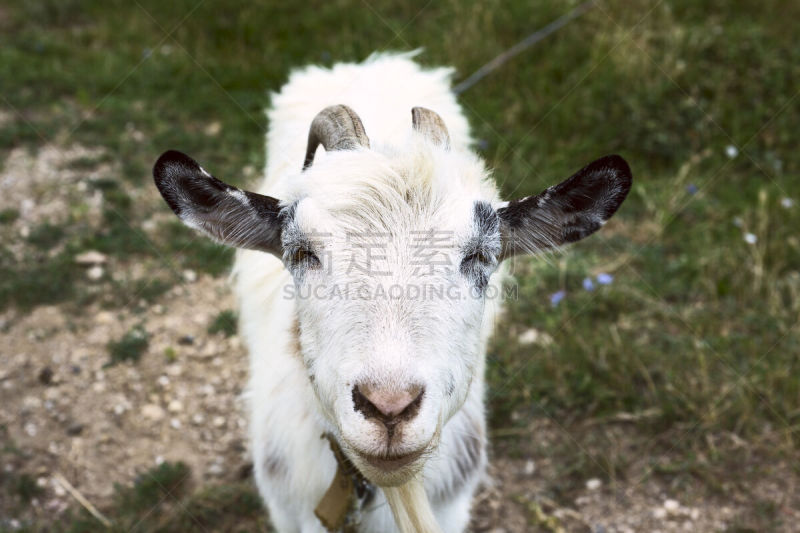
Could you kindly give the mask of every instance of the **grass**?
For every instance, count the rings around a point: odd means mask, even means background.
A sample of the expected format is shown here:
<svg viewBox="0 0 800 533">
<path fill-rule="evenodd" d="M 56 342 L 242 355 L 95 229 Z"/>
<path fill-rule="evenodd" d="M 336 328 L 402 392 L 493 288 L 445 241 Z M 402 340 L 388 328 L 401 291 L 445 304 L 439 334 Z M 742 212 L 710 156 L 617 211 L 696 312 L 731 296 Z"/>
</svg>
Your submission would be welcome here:
<svg viewBox="0 0 800 533">
<path fill-rule="evenodd" d="M 112 365 L 126 361 L 138 362 L 141 357 L 147 349 L 149 345 L 149 338 L 147 333 L 140 325 L 130 330 L 119 341 L 113 341 L 108 344 L 108 348 L 110 359 L 107 365 Z"/>
<path fill-rule="evenodd" d="M 8 224 L 14 222 L 19 216 L 19 210 L 12 208 L 4 209 L 0 212 L 0 224 Z"/>
<path fill-rule="evenodd" d="M 55 529 L 67 533 L 76 533 L 104 531 L 111 533 L 133 531 L 149 531 L 163 533 L 178 531 L 271 531 L 266 523 L 260 500 L 254 486 L 241 482 L 192 489 L 190 469 L 184 462 L 164 462 L 140 475 L 131 486 L 116 486 L 112 503 L 101 511 L 113 525 L 104 529 L 96 519 L 83 510 L 74 513 L 62 528 Z"/>
<path fill-rule="evenodd" d="M 237 328 L 237 315 L 235 311 L 229 310 L 223 310 L 217 314 L 208 328 L 208 332 L 212 334 L 220 333 L 220 332 L 224 334 L 224 336 L 229 337 L 236 334 Z"/>
<path fill-rule="evenodd" d="M 580 424 L 630 414 L 647 439 L 641 453 L 667 449 L 687 457 L 706 454 L 709 462 L 676 461 L 662 476 L 702 471 L 719 477 L 734 451 L 708 448 L 708 439 L 730 434 L 769 454 L 796 456 L 800 424 L 800 273 L 800 153 L 796 149 L 797 86 L 800 64 L 795 25 L 800 5 L 773 1 L 608 0 L 503 67 L 461 96 L 480 150 L 508 198 L 536 193 L 604 153 L 620 152 L 634 168 L 635 187 L 619 214 L 597 235 L 563 253 L 515 262 L 517 292 L 489 350 L 490 418 L 495 429 L 522 426 L 541 416 L 558 420 L 580 442 L 589 437 Z M 76 159 L 71 168 L 87 172 L 96 164 L 112 164 L 115 171 L 91 185 L 106 199 L 99 232 L 78 216 L 64 226 L 33 228 L 24 260 L 0 251 L 0 307 L 30 308 L 43 303 L 87 300 L 83 271 L 71 261 L 81 250 L 98 249 L 120 263 L 139 261 L 164 269 L 150 298 L 174 284 L 185 267 L 221 276 L 230 265 L 232 253 L 196 237 L 176 221 L 159 222 L 157 237 L 145 237 L 138 225 L 167 210 L 163 204 L 140 199 L 150 186 L 149 167 L 161 151 L 174 147 L 196 155 L 212 173 L 239 186 L 252 181 L 263 164 L 264 107 L 294 66 L 364 58 L 371 51 L 424 47 L 422 63 L 455 65 L 457 80 L 565 11 L 565 2 L 481 1 L 420 3 L 335 1 L 304 4 L 233 1 L 121 2 L 46 0 L 3 7 L 0 18 L 0 106 L 15 118 L 0 124 L 0 155 L 22 146 L 34 150 L 46 141 L 105 148 L 104 157 Z M 561 458 L 587 472 L 610 461 L 587 461 L 579 448 L 567 448 Z M 151 284 L 109 286 L 113 302 L 129 302 Z M 614 275 L 613 283 L 584 290 L 582 281 L 603 272 Z M 20 222 L 16 208 L 0 212 L 0 231 Z M 550 342 L 523 343 L 520 336 L 530 329 L 549 335 Z M 566 297 L 553 307 L 549 296 L 563 289 Z M 227 335 L 232 327 L 219 323 L 211 326 Z"/>
</svg>

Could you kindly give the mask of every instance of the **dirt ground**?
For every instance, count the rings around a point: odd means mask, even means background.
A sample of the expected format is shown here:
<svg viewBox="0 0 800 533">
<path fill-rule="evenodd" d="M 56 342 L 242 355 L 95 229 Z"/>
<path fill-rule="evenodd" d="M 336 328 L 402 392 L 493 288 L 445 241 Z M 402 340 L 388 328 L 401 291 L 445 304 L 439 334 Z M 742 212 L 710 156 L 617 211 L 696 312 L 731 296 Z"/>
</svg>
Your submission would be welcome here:
<svg viewBox="0 0 800 533">
<path fill-rule="evenodd" d="M 247 376 L 247 355 L 238 337 L 208 332 L 209 325 L 219 311 L 235 307 L 225 279 L 183 271 L 184 281 L 148 304 L 105 308 L 95 303 L 75 312 L 75 305 L 41 306 L 26 313 L 8 309 L 0 315 L 0 425 L 7 428 L 7 438 L 21 454 L 2 456 L 4 473 L 28 473 L 43 490 L 25 513 L 50 523 L 76 502 L 56 479 L 63 475 L 86 499 L 101 508 L 110 501 L 115 483 L 130 484 L 139 473 L 163 461 L 183 461 L 190 466 L 196 485 L 237 480 L 249 467 L 245 421 L 240 398 Z M 673 487 L 664 479 L 647 475 L 651 462 L 647 457 L 628 457 L 626 471 L 612 482 L 587 477 L 578 491 L 554 502 L 551 487 L 565 469 L 543 451 L 564 441 L 564 433 L 553 423 L 536 418 L 512 439 L 497 438 L 492 447 L 491 479 L 476 497 L 472 532 L 578 531 L 610 532 L 725 531 L 735 524 L 749 492 L 726 486 L 711 498 L 701 484 Z M 45 212 L 51 220 L 65 209 L 63 201 L 82 190 L 81 179 L 60 173 L 59 194 L 50 193 L 48 178 L 66 157 L 79 157 L 83 151 L 67 156 L 42 150 L 34 161 L 14 153 L 0 176 L 6 202 L 22 206 L 21 217 L 10 230 L 21 234 Z M 775 464 L 768 475 L 752 480 L 763 499 L 774 503 L 785 524 L 800 524 L 800 481 L 789 465 Z M 140 361 L 109 366 L 108 342 L 117 340 L 137 325 L 144 328 L 150 342 Z M 602 428 L 613 434 L 620 454 L 633 453 L 631 428 Z M 109 259 L 102 267 L 119 275 L 147 276 L 133 265 L 115 264 Z M 12 510 L 1 508 L 7 521 L 17 518 Z M 43 201 L 26 203 L 26 198 L 44 194 Z M 50 194 L 53 203 L 47 211 L 42 207 Z M 788 525 L 782 531 L 800 531 L 800 526 Z"/>
</svg>

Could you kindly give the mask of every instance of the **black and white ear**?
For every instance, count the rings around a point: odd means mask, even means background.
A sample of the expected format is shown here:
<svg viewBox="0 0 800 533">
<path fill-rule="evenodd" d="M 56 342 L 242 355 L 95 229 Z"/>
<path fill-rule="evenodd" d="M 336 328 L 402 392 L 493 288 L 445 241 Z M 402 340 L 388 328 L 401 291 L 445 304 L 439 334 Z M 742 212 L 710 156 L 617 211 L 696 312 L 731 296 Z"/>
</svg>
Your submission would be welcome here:
<svg viewBox="0 0 800 533">
<path fill-rule="evenodd" d="M 617 155 L 609 155 L 594 161 L 560 184 L 548 188 L 540 194 L 509 202 L 508 205 L 497 210 L 501 222 L 502 258 L 524 253 L 531 253 L 577 241 L 594 233 L 615 213 L 626 197 L 631 187 L 632 179 L 630 168 L 624 159 Z"/>
<path fill-rule="evenodd" d="M 190 157 L 180 152 L 171 150 L 164 153 L 154 165 L 153 172 L 155 183 L 163 198 L 174 212 L 185 224 L 226 245 L 259 250 L 281 256 L 281 230 L 279 201 L 271 197 L 238 189 L 215 178 Z"/>
</svg>

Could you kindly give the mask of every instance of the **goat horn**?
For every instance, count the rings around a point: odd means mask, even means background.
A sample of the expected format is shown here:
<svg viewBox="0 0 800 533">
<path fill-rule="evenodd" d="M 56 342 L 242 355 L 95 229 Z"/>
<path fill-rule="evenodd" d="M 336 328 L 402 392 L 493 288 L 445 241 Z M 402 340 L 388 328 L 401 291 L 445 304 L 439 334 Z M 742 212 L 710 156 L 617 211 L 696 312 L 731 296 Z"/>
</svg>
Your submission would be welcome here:
<svg viewBox="0 0 800 533">
<path fill-rule="evenodd" d="M 358 116 L 350 107 L 343 105 L 336 105 L 327 107 L 317 114 L 312 122 L 309 133 L 306 154 L 303 166 L 303 171 L 312 165 L 317 148 L 321 143 L 326 151 L 341 150 L 351 150 L 361 146 L 369 148 L 370 144 L 361 120 Z"/>
<path fill-rule="evenodd" d="M 435 112 L 429 109 L 421 107 L 414 107 L 412 110 L 412 120 L 413 128 L 424 135 L 433 142 L 447 149 L 450 147 L 450 138 L 448 130 L 442 118 Z"/>
</svg>

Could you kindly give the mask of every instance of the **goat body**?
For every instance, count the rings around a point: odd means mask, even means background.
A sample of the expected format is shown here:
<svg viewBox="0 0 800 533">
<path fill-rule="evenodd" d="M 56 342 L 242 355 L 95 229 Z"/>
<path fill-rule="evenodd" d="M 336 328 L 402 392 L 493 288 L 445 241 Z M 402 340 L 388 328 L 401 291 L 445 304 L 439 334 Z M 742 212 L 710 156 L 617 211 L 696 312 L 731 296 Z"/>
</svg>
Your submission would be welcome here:
<svg viewBox="0 0 800 533">
<path fill-rule="evenodd" d="M 451 68 L 422 69 L 408 54 L 376 54 L 360 64 L 338 64 L 330 69 L 311 67 L 295 72 L 271 101 L 265 179 L 258 192 L 243 191 L 216 179 L 185 154 L 165 152 L 154 166 L 155 183 L 169 206 L 188 225 L 225 244 L 239 247 L 233 272 L 240 309 L 240 332 L 250 352 L 251 377 L 246 392 L 255 478 L 274 524 L 280 532 L 322 532 L 326 529 L 315 511 L 331 485 L 349 468 L 369 485 L 350 508 L 348 528 L 363 533 L 462 532 L 468 524 L 471 498 L 486 469 L 484 375 L 486 343 L 501 310 L 504 259 L 577 241 L 599 229 L 616 211 L 631 187 L 630 168 L 618 155 L 601 158 L 541 194 L 503 202 L 482 160 L 471 151 L 468 123 L 450 90 Z"/>
<path fill-rule="evenodd" d="M 324 531 L 313 511 L 332 481 L 338 464 L 321 434 L 334 430 L 322 414 L 300 353 L 294 299 L 286 296 L 285 288 L 292 285 L 292 277 L 278 258 L 248 250 L 239 252 L 235 264 L 236 290 L 241 306 L 241 332 L 251 354 L 251 378 L 247 393 L 255 474 L 260 491 L 268 505 L 271 518 L 279 531 Z M 339 64 L 330 69 L 310 67 L 293 74 L 287 84 L 273 98 L 267 144 L 266 180 L 259 192 L 278 198 L 286 198 L 305 152 L 308 129 L 315 115 L 326 106 L 343 103 L 358 111 L 375 149 L 391 151 L 415 141 L 410 134 L 410 109 L 419 105 L 437 110 L 449 128 L 452 150 L 466 150 L 470 140 L 468 124 L 450 89 L 451 69 L 422 70 L 408 54 L 396 55 L 376 55 L 361 64 Z M 426 462 L 422 478 L 438 522 L 445 531 L 463 531 L 468 520 L 471 496 L 486 467 L 483 393 L 483 369 L 479 369 L 462 408 L 443 428 L 438 453 Z M 361 531 L 381 533 L 395 530 L 394 519 L 381 491 L 361 514 Z M 478 174 L 475 189 L 484 188 L 490 199 L 496 197 L 496 190 Z M 485 340 L 495 313 L 486 311 Z M 336 183 L 342 194 L 349 194 L 347 183 Z M 321 182 L 318 187 L 334 187 Z"/>
</svg>

